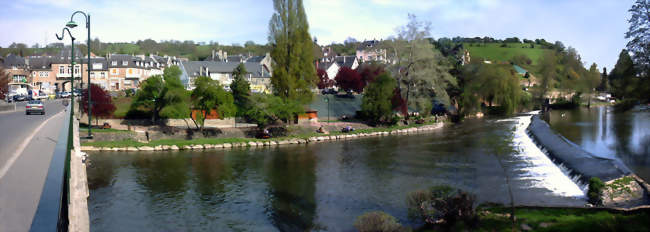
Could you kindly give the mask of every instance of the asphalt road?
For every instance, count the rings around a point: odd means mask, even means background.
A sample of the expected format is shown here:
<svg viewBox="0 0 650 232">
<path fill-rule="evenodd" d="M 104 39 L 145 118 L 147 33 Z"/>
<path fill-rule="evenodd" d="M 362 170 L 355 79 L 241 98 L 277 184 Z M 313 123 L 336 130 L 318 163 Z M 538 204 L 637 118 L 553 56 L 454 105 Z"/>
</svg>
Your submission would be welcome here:
<svg viewBox="0 0 650 232">
<path fill-rule="evenodd" d="M 64 121 L 64 106 L 60 100 L 45 102 L 46 115 L 25 115 L 25 102 L 17 103 L 17 110 L 12 112 L 0 112 L 0 231 L 28 231 L 35 213 L 53 152 L 55 146 Z"/>
</svg>

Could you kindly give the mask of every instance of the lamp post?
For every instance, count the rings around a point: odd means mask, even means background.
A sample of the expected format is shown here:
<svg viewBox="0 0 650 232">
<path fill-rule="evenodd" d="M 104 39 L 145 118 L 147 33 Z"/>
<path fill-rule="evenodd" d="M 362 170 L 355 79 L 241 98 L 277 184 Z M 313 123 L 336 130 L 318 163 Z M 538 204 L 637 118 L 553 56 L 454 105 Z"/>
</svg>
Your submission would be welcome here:
<svg viewBox="0 0 650 232">
<path fill-rule="evenodd" d="M 56 36 L 58 40 L 62 40 L 64 39 L 65 31 L 67 31 L 71 39 L 71 69 L 71 76 L 70 80 L 71 92 L 72 94 L 70 95 L 71 101 L 70 119 L 70 123 L 72 123 L 74 112 L 74 67 L 75 63 L 74 58 L 74 43 L 75 39 L 72 35 L 69 29 L 64 27 L 62 31 L 62 35 L 60 37 L 57 33 Z M 72 127 L 70 127 L 70 131 L 72 131 Z"/>
<path fill-rule="evenodd" d="M 325 100 L 327 103 L 327 119 L 328 123 L 327 123 L 329 126 L 330 122 L 330 114 L 329 107 L 330 109 L 329 105 L 330 107 L 329 100 L 329 96 L 326 96 Z"/>
<path fill-rule="evenodd" d="M 88 35 L 87 40 L 87 88 L 88 100 L 87 104 L 88 108 L 88 140 L 93 138 L 91 130 L 92 105 L 91 96 L 91 83 L 90 76 L 91 72 L 90 51 L 90 44 L 91 40 L 90 33 L 90 15 L 82 11 L 75 11 L 71 16 L 70 21 L 65 25 L 69 28 L 74 28 L 78 25 L 73 21 L 73 17 L 78 13 L 83 14 L 86 22 L 87 34 Z M 84 66 L 82 65 L 81 69 Z"/>
</svg>

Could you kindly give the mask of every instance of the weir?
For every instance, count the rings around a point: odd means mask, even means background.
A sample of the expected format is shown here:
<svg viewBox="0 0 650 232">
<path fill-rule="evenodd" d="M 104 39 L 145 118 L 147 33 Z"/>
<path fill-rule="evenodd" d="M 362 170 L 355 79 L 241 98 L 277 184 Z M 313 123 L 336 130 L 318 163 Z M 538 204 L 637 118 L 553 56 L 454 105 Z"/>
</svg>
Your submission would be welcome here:
<svg viewBox="0 0 650 232">
<path fill-rule="evenodd" d="M 589 179 L 593 177 L 599 178 L 605 182 L 633 174 L 623 163 L 618 160 L 599 157 L 586 151 L 562 136 L 554 132 L 547 123 L 540 118 L 539 115 L 534 115 L 531 122 L 528 127 L 527 131 L 531 138 L 536 142 L 540 149 L 545 150 L 548 156 L 559 166 L 566 167 L 572 177 L 578 177 L 573 179 L 578 180 L 583 183 L 588 183 Z"/>
</svg>

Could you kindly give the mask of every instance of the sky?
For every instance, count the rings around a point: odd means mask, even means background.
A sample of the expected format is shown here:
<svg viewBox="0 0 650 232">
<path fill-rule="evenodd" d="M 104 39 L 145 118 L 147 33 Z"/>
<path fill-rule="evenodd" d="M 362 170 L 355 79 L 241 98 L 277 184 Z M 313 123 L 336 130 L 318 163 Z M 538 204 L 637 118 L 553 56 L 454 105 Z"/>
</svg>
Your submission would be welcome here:
<svg viewBox="0 0 650 232">
<path fill-rule="evenodd" d="M 488 36 L 499 39 L 514 37 L 532 39 L 543 38 L 549 41 L 562 41 L 565 45 L 576 48 L 588 68 L 594 61 L 600 67 L 613 68 L 620 52 L 627 43 L 624 34 L 628 28 L 629 10 L 634 0 L 304 0 L 305 9 L 310 26 L 310 33 L 322 45 L 334 42 L 342 42 L 349 37 L 362 41 L 366 39 L 384 39 L 395 34 L 395 28 L 406 24 L 409 13 L 416 15 L 419 20 L 431 22 L 431 34 L 434 38 L 459 36 L 464 37 Z M 40 45 L 58 42 L 54 34 L 60 32 L 75 10 L 87 11 L 91 16 L 91 37 L 106 42 L 132 42 L 145 39 L 164 40 L 192 40 L 196 42 L 217 42 L 221 44 L 243 44 L 247 41 L 266 44 L 268 34 L 268 22 L 274 10 L 272 0 L 192 0 L 186 1 L 164 0 L 0 0 L 0 46 L 6 47 L 15 42 Z M 87 39 L 83 16 L 77 14 L 74 19 L 80 25 L 71 31 L 78 41 Z"/>
</svg>

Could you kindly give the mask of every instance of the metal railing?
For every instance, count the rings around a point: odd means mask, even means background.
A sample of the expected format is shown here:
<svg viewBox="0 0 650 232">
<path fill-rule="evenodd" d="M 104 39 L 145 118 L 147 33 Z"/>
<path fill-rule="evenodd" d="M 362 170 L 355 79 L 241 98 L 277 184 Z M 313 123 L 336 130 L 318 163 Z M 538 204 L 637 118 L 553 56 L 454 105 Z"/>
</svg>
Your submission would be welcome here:
<svg viewBox="0 0 650 232">
<path fill-rule="evenodd" d="M 59 135 L 58 139 L 47 174 L 36 212 L 32 221 L 30 231 L 68 231 L 68 215 L 69 193 L 70 167 L 70 158 L 73 140 L 72 127 L 72 119 L 70 114 L 66 112 L 64 124 Z M 69 113 L 71 104 L 65 107 Z"/>
</svg>

